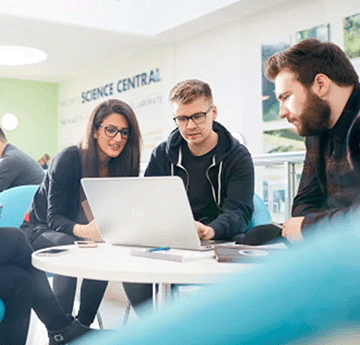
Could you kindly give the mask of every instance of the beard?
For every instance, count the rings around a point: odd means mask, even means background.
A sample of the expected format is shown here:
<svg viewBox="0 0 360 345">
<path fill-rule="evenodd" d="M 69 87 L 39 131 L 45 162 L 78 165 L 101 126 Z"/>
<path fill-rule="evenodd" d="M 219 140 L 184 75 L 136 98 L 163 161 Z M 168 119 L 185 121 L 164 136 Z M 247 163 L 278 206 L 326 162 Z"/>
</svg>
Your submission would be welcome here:
<svg viewBox="0 0 360 345">
<path fill-rule="evenodd" d="M 328 102 L 323 100 L 316 95 L 310 88 L 308 91 L 306 104 L 304 109 L 300 116 L 301 128 L 297 128 L 299 136 L 312 136 L 317 135 L 329 129 L 330 125 L 330 120 L 331 110 Z"/>
</svg>

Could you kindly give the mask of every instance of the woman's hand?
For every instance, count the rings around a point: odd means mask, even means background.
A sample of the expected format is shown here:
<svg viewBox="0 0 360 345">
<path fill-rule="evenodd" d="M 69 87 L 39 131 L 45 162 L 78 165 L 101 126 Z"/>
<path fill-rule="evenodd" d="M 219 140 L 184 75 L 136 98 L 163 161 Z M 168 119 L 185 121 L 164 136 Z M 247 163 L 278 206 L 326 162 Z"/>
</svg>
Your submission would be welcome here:
<svg viewBox="0 0 360 345">
<path fill-rule="evenodd" d="M 100 235 L 100 232 L 95 222 L 95 220 L 92 220 L 91 222 L 85 225 L 77 224 L 73 227 L 73 232 L 75 236 L 83 238 L 87 240 L 98 241 L 103 241 L 103 240 Z"/>
</svg>

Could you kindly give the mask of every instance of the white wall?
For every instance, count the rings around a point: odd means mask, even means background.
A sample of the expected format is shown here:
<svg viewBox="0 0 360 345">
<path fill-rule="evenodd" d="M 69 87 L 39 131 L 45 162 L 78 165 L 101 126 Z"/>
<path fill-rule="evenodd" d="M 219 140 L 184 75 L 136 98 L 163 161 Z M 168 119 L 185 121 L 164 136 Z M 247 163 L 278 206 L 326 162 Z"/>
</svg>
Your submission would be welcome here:
<svg viewBox="0 0 360 345">
<path fill-rule="evenodd" d="M 59 131 L 59 148 L 78 142 L 83 129 L 83 120 L 70 124 L 66 123 L 78 115 L 86 116 L 96 106 L 95 101 L 85 105 L 80 103 L 81 92 L 101 85 L 111 80 L 116 81 L 120 78 L 129 76 L 155 68 L 160 68 L 162 81 L 147 88 L 138 89 L 115 95 L 128 102 L 132 102 L 137 99 L 142 99 L 154 94 L 161 94 L 163 102 L 155 107 L 136 110 L 144 135 L 145 152 L 143 160 L 147 158 L 149 150 L 159 141 L 167 135 L 171 127 L 171 114 L 167 102 L 168 91 L 173 84 L 186 78 L 198 78 L 208 82 L 212 86 L 215 104 L 218 106 L 219 114 L 218 120 L 232 131 L 240 132 L 245 135 L 247 145 L 253 155 L 262 153 L 262 142 L 261 59 L 261 44 L 277 37 L 291 36 L 293 44 L 295 32 L 322 24 L 330 23 L 330 33 L 331 41 L 343 46 L 342 22 L 344 17 L 360 12 L 360 0 L 315 0 L 313 1 L 295 1 L 291 4 L 279 7 L 245 18 L 240 21 L 197 36 L 186 40 L 144 51 L 132 56 L 123 57 L 115 63 L 102 66 L 60 84 Z M 159 129 L 156 136 L 151 134 L 158 125 Z"/>
<path fill-rule="evenodd" d="M 59 149 L 77 143 L 81 140 L 85 127 L 85 123 L 88 116 L 98 104 L 107 99 L 116 98 L 123 100 L 132 106 L 137 116 L 144 142 L 143 153 L 144 161 L 148 157 L 153 147 L 166 136 L 173 125 L 167 100 L 167 90 L 172 86 L 173 76 L 173 51 L 171 45 L 170 46 L 156 47 L 141 54 L 130 55 L 123 57 L 121 61 L 117 61 L 86 72 L 61 84 L 59 90 Z M 146 86 L 135 88 L 120 92 L 117 91 L 117 82 L 122 79 L 158 70 L 161 80 Z M 83 102 L 82 93 L 113 82 L 113 94 L 108 97 L 98 98 L 88 102 Z M 149 100 L 155 103 L 143 104 Z"/>
</svg>

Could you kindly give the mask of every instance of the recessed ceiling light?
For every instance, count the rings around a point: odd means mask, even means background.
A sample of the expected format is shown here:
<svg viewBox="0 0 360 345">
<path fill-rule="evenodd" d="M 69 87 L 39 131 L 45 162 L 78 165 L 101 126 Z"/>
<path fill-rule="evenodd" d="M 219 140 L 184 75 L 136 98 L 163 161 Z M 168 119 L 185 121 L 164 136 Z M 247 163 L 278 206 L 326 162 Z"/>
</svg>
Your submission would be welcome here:
<svg viewBox="0 0 360 345">
<path fill-rule="evenodd" d="M 30 64 L 34 64 L 42 61 L 47 58 L 47 54 L 40 50 L 34 48 L 19 46 L 0 46 L 0 65 L 11 66 L 25 65 Z"/>
</svg>

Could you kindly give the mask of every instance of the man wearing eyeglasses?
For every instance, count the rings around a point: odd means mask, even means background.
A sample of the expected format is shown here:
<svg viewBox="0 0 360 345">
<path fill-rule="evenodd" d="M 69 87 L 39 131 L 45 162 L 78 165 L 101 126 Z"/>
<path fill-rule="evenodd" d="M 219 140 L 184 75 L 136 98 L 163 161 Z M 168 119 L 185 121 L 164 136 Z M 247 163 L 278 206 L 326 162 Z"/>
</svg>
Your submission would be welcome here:
<svg viewBox="0 0 360 345">
<path fill-rule="evenodd" d="M 167 140 L 158 145 L 153 151 L 144 176 L 177 176 L 181 177 L 185 185 L 194 217 L 199 236 L 203 240 L 229 240 L 239 233 L 245 233 L 253 212 L 254 176 L 254 170 L 252 160 L 248 150 L 235 139 L 226 128 L 216 121 L 217 115 L 217 108 L 213 103 L 212 93 L 209 85 L 199 80 L 193 79 L 180 82 L 171 89 L 169 99 L 173 109 L 173 116 L 177 128 L 171 132 Z M 152 293 L 152 285 L 127 283 L 124 287 L 131 304 L 135 309 L 147 300 L 151 299 Z"/>
<path fill-rule="evenodd" d="M 174 113 L 173 117 L 177 127 L 169 136 L 167 140 L 155 148 L 151 156 L 145 175 L 150 176 L 176 175 L 183 179 L 188 195 L 200 238 L 206 240 L 212 239 L 229 240 L 238 233 L 245 233 L 253 211 L 254 173 L 252 160 L 248 150 L 235 139 L 226 128 L 216 121 L 217 115 L 217 108 L 213 103 L 212 93 L 209 85 L 199 80 L 193 79 L 180 82 L 171 89 L 169 99 Z"/>
</svg>

